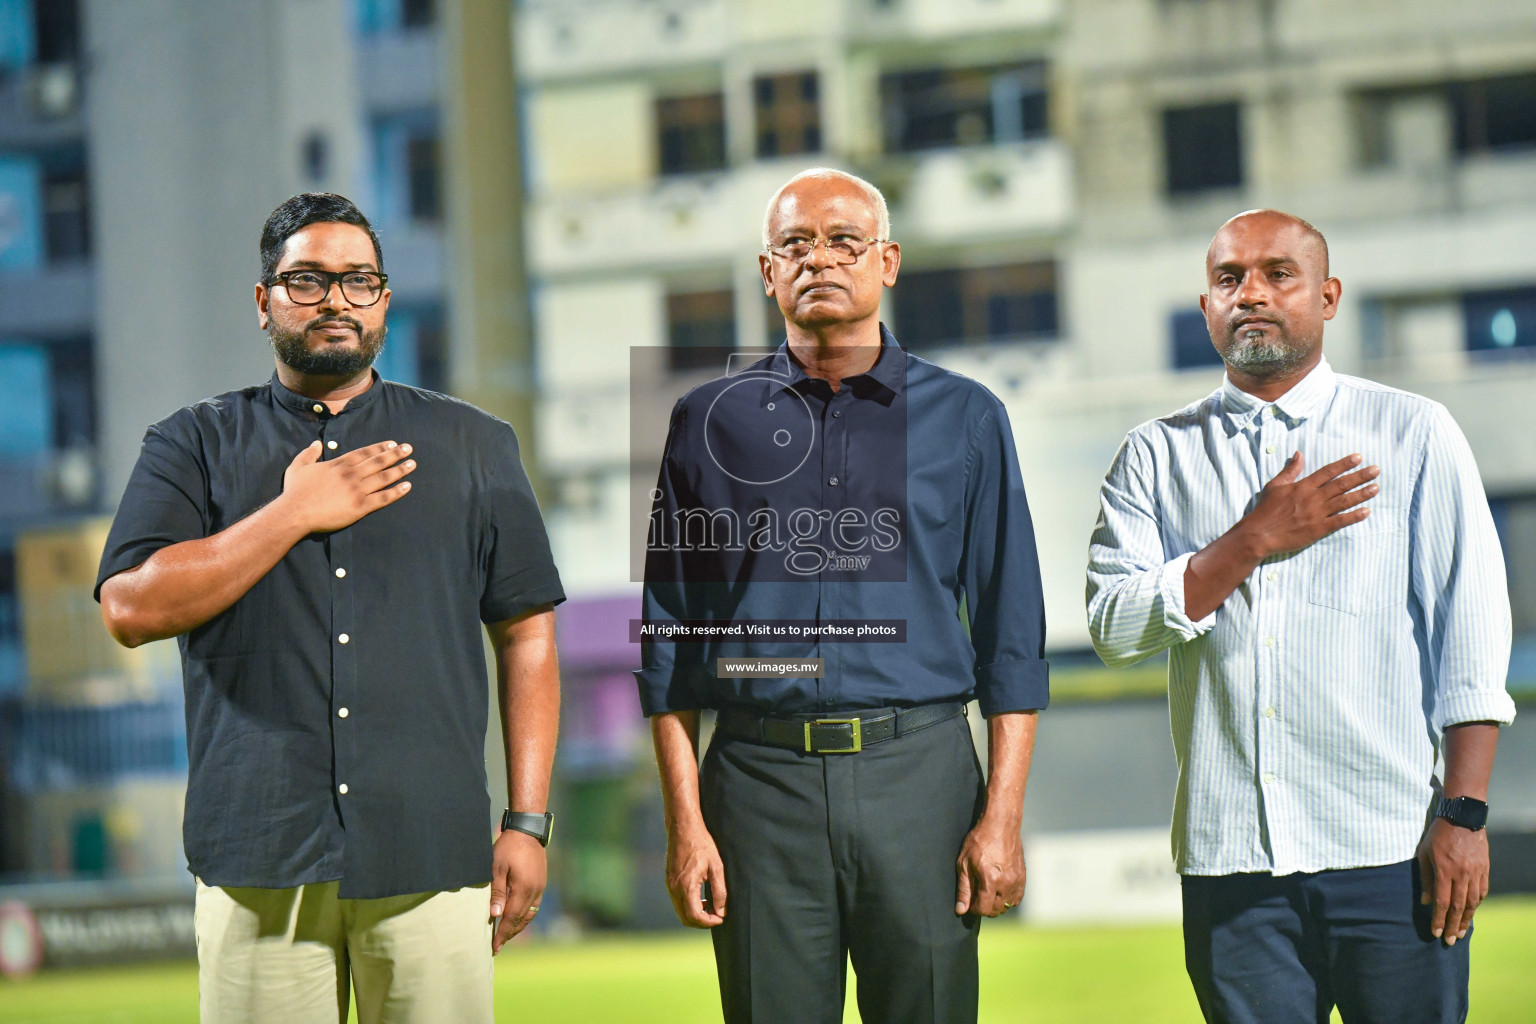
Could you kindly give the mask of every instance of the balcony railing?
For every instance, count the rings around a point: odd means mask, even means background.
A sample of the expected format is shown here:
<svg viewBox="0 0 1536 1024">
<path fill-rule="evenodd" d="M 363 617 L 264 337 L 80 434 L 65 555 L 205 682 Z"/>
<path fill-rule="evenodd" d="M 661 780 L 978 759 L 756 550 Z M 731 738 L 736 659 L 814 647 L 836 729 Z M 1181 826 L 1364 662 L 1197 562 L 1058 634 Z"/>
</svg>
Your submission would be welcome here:
<svg viewBox="0 0 1536 1024">
<path fill-rule="evenodd" d="M 535 0 L 520 6 L 517 27 L 519 74 L 541 80 L 677 67 L 716 61 L 738 47 L 803 40 L 819 45 L 826 39 L 844 38 L 854 43 L 888 38 L 907 43 L 997 32 L 1029 32 L 1051 28 L 1060 18 L 1060 0 L 785 0 L 771 5 L 744 0 L 679 0 L 661 5 L 631 0 L 594 0 L 576 5 L 566 0 Z"/>
<path fill-rule="evenodd" d="M 719 174 L 660 180 L 645 188 L 599 195 L 549 197 L 533 201 L 529 222 L 531 262 L 536 274 L 604 269 L 641 268 L 706 261 L 729 262 L 750 257 L 759 248 L 762 208 L 778 186 L 804 164 L 762 162 Z M 894 236 L 905 241 L 947 241 L 1051 234 L 1066 228 L 1074 209 L 1071 162 L 1067 147 L 1053 139 L 1027 143 L 937 151 L 890 159 L 868 173 L 889 192 Z"/>
</svg>

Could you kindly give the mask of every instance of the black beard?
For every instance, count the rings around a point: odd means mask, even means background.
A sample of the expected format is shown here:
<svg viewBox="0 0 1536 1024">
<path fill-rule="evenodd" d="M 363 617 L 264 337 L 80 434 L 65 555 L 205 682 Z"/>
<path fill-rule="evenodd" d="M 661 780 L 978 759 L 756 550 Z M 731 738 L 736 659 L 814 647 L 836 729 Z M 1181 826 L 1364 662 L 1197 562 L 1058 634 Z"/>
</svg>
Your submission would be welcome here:
<svg viewBox="0 0 1536 1024">
<path fill-rule="evenodd" d="M 297 373 L 314 376 L 353 377 L 368 369 L 382 351 L 388 326 L 382 325 L 374 331 L 365 331 L 358 322 L 347 317 L 326 316 L 317 318 L 298 331 L 290 331 L 280 326 L 275 319 L 269 321 L 268 333 L 274 350 L 279 360 Z M 327 345 L 318 349 L 309 348 L 306 339 L 309 331 L 325 324 L 343 324 L 358 331 L 360 343 L 356 348 Z"/>
</svg>

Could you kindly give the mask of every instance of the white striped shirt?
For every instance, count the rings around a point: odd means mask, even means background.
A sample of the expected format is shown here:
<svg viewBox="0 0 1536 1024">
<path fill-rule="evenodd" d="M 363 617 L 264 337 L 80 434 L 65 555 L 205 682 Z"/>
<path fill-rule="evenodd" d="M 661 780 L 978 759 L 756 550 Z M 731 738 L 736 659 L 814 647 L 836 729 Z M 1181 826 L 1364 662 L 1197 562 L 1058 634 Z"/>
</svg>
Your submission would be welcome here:
<svg viewBox="0 0 1536 1024">
<path fill-rule="evenodd" d="M 1470 448 L 1445 408 L 1429 399 L 1333 372 L 1325 360 L 1276 402 L 1267 403 L 1227 382 L 1205 400 L 1133 429 L 1118 453 L 1101 490 L 1101 510 L 1090 545 L 1087 594 L 1090 632 L 1099 655 L 1111 666 L 1126 665 L 1168 648 L 1170 717 L 1179 771 L 1172 827 L 1176 868 L 1185 875 L 1314 871 L 1396 863 L 1413 857 L 1435 795 L 1434 773 L 1441 730 L 1469 721 L 1512 722 L 1515 707 L 1505 688 L 1512 625 L 1500 546 Z M 1296 450 L 1303 454 L 1302 476 L 1354 452 L 1381 470 L 1369 517 L 1296 552 L 1268 558 L 1211 614 L 1196 622 L 1185 615 L 1184 577 L 1189 558 L 1233 526 Z"/>
</svg>

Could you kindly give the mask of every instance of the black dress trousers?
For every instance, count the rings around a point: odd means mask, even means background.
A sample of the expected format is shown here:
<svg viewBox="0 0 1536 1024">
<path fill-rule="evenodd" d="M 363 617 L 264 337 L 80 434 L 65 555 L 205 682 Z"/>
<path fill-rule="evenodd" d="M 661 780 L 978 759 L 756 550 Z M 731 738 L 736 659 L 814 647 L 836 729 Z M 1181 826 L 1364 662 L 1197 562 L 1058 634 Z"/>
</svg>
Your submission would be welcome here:
<svg viewBox="0 0 1536 1024">
<path fill-rule="evenodd" d="M 845 965 L 850 958 L 857 978 L 857 1000 L 863 1020 L 885 1024 L 965 1024 L 976 1021 L 978 992 L 977 917 L 955 915 L 956 861 L 963 839 L 982 813 L 985 786 L 964 715 L 851 754 L 808 754 L 715 735 L 702 764 L 702 813 L 722 856 L 728 893 L 725 922 L 712 931 L 726 1024 L 841 1024 L 845 992 Z"/>
</svg>

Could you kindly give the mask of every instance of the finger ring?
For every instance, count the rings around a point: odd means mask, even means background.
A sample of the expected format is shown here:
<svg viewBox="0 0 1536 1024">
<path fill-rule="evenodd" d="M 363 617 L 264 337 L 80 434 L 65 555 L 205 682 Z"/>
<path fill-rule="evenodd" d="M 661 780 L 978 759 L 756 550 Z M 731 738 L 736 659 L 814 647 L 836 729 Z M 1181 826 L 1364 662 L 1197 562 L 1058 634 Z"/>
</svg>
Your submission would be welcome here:
<svg viewBox="0 0 1536 1024">
<path fill-rule="evenodd" d="M 1017 904 L 1004 901 L 1003 905 L 1004 909 L 1010 909 L 1017 905 Z"/>
<path fill-rule="evenodd" d="M 539 906 L 533 905 L 528 907 L 525 913 L 529 916 L 536 915 L 539 911 Z"/>
</svg>

